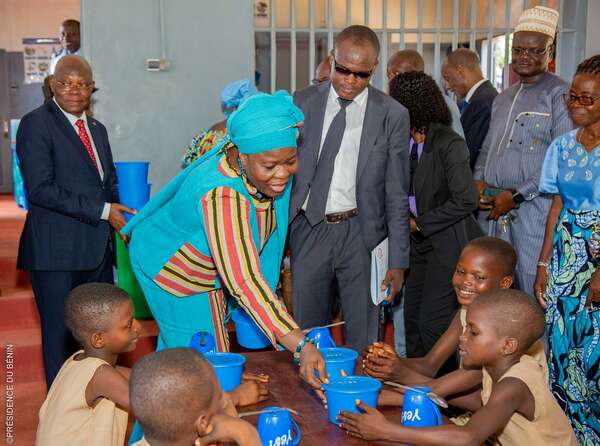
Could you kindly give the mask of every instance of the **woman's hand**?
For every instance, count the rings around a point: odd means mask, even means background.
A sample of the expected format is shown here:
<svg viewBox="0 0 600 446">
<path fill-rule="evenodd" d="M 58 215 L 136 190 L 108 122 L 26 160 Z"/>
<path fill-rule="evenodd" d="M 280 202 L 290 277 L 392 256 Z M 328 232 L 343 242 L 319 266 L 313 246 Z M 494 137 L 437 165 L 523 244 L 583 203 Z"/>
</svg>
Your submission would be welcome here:
<svg viewBox="0 0 600 446">
<path fill-rule="evenodd" d="M 543 309 L 547 309 L 547 304 L 546 295 L 548 279 L 548 273 L 546 267 L 542 266 L 538 266 L 537 271 L 534 287 L 535 296 L 539 304 Z"/>
<path fill-rule="evenodd" d="M 342 423 L 340 427 L 346 430 L 349 435 L 366 440 L 385 440 L 385 426 L 389 423 L 383 414 L 375 409 L 357 400 L 357 407 L 364 411 L 364 414 L 358 414 L 342 410 L 337 418 Z"/>
<path fill-rule="evenodd" d="M 321 354 L 312 343 L 307 343 L 302 350 L 300 356 L 300 375 L 302 379 L 313 387 L 325 405 L 326 403 L 326 399 L 322 387 L 322 383 L 329 383 L 324 360 Z M 315 370 L 318 371 L 319 377 L 318 379 L 315 375 Z"/>
<path fill-rule="evenodd" d="M 596 268 L 595 272 L 592 274 L 590 284 L 588 297 L 586 305 L 591 310 L 599 309 L 600 301 L 600 268 Z"/>
</svg>

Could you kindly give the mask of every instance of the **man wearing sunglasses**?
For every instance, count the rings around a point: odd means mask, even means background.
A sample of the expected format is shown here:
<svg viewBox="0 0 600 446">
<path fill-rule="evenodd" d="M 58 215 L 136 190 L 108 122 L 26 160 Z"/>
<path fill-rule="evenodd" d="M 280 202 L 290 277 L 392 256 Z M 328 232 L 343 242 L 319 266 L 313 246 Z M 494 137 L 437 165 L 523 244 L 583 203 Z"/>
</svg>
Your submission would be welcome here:
<svg viewBox="0 0 600 446">
<path fill-rule="evenodd" d="M 493 102 L 489 129 L 476 162 L 474 176 L 480 195 L 480 223 L 485 227 L 489 221 L 489 235 L 504 239 L 512 244 L 519 256 L 516 271 L 517 287 L 532 296 L 537 263 L 544 235 L 545 221 L 551 202 L 551 196 L 538 193 L 540 175 L 547 148 L 556 137 L 572 129 L 572 123 L 562 96 L 568 89 L 568 83 L 546 70 L 553 53 L 553 44 L 559 12 L 545 7 L 536 7 L 524 11 L 518 21 L 512 44 L 512 68 L 519 77 L 519 81 L 496 97 Z"/>
<path fill-rule="evenodd" d="M 299 169 L 295 176 L 290 207 L 290 242 L 292 266 L 294 316 L 302 328 L 327 324 L 330 317 L 334 294 L 339 295 L 345 327 L 345 342 L 356 350 L 361 350 L 377 338 L 377 310 L 370 298 L 371 251 L 388 236 L 389 243 L 389 268 L 382 282 L 383 289 L 389 288 L 389 299 L 393 298 L 402 287 L 409 251 L 408 204 L 408 166 L 409 116 L 405 108 L 385 94 L 369 85 L 370 79 L 378 64 L 379 44 L 376 34 L 367 27 L 355 25 L 343 30 L 336 38 L 333 54 L 330 58 L 331 72 L 329 80 L 296 92 L 295 101 L 306 116 L 298 149 Z"/>
</svg>

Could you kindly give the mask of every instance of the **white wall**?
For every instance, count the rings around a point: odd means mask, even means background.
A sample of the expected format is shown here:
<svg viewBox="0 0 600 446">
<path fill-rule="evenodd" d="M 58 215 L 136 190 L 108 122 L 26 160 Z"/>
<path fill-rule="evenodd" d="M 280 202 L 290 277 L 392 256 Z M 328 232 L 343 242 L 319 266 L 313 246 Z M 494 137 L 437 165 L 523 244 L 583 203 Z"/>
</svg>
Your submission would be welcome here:
<svg viewBox="0 0 600 446">
<path fill-rule="evenodd" d="M 587 11 L 587 27 L 586 44 L 585 57 L 587 58 L 600 53 L 600 28 L 597 23 L 600 19 L 600 1 L 596 0 L 588 0 Z"/>
<path fill-rule="evenodd" d="M 79 19 L 80 0 L 0 0 L 0 48 L 9 51 L 23 51 L 22 38 L 27 37 L 59 37 L 59 26 L 66 19 Z"/>
<path fill-rule="evenodd" d="M 219 97 L 220 90 L 230 81 L 254 75 L 254 46 L 252 28 L 252 3 L 246 0 L 208 1 L 186 0 L 164 0 L 165 48 L 172 67 L 168 72 L 146 72 L 145 65 L 146 58 L 161 58 L 159 0 L 82 0 L 82 36 L 84 52 L 92 65 L 98 91 L 95 95 L 94 116 L 107 126 L 114 158 L 121 161 L 140 160 L 151 160 L 150 180 L 155 193 L 180 170 L 180 160 L 185 147 L 197 131 L 222 119 Z"/>
</svg>

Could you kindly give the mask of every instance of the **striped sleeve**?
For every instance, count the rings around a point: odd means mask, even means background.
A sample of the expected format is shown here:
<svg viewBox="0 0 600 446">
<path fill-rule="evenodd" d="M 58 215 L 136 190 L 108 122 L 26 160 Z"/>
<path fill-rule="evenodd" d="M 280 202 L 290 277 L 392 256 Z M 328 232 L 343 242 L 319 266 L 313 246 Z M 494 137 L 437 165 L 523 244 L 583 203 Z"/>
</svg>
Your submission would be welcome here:
<svg viewBox="0 0 600 446">
<path fill-rule="evenodd" d="M 255 242 L 253 239 L 250 218 L 251 207 L 249 201 L 238 192 L 228 187 L 219 187 L 208 192 L 201 200 L 202 211 L 206 233 L 213 260 L 222 281 L 241 306 L 253 319 L 275 346 L 277 337 L 284 336 L 292 330 L 298 328 L 296 324 L 261 273 L 259 257 Z"/>
</svg>

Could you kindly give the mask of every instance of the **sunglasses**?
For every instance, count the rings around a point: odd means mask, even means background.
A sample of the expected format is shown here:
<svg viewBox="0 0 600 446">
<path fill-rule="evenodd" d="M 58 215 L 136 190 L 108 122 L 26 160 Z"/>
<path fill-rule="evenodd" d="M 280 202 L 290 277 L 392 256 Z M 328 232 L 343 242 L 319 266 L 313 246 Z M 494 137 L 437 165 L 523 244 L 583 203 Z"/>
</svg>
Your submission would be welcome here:
<svg viewBox="0 0 600 446">
<path fill-rule="evenodd" d="M 350 70 L 344 66 L 340 65 L 334 59 L 334 68 L 336 72 L 337 73 L 343 76 L 348 76 L 352 75 L 356 78 L 363 80 L 368 80 L 371 76 L 373 71 L 372 70 L 367 72 L 358 72 Z"/>
</svg>

